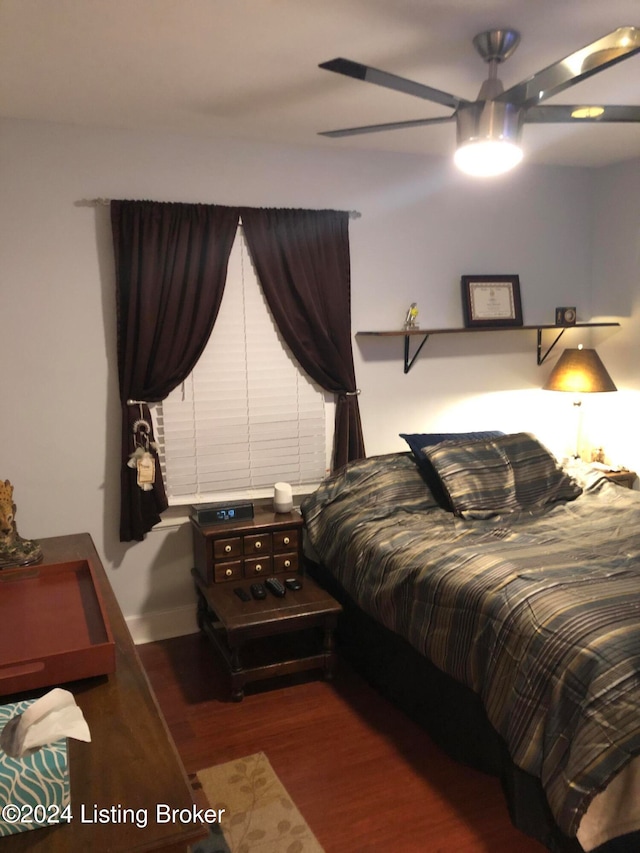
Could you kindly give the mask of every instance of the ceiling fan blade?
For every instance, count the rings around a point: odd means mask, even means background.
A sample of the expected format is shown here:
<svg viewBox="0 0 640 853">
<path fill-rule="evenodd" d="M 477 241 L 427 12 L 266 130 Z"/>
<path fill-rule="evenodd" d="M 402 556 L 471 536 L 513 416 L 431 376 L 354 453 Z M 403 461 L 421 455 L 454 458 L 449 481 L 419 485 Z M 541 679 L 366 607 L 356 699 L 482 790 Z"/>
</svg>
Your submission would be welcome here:
<svg viewBox="0 0 640 853">
<path fill-rule="evenodd" d="M 497 101 L 512 103 L 516 106 L 531 107 L 598 72 L 606 69 L 640 51 L 640 29 L 629 26 L 619 28 L 508 89 L 496 97 Z"/>
<path fill-rule="evenodd" d="M 403 129 L 443 123 L 451 121 L 456 117 L 453 115 L 448 116 L 420 119 L 365 126 L 331 131 L 320 132 L 319 135 L 335 138 L 390 130 Z"/>
<path fill-rule="evenodd" d="M 526 112 L 524 122 L 529 123 L 593 123 L 602 122 L 606 123 L 615 122 L 640 122 L 640 106 L 608 105 L 589 106 L 571 105 L 540 105 L 529 108 Z M 584 115 L 574 115 L 578 110 L 583 110 Z M 601 114 L 596 114 L 596 110 L 602 110 Z"/>
<path fill-rule="evenodd" d="M 456 109 L 460 106 L 469 102 L 463 99 L 437 89 L 343 58 L 337 58 L 320 64 L 320 68 L 398 91 Z"/>
</svg>

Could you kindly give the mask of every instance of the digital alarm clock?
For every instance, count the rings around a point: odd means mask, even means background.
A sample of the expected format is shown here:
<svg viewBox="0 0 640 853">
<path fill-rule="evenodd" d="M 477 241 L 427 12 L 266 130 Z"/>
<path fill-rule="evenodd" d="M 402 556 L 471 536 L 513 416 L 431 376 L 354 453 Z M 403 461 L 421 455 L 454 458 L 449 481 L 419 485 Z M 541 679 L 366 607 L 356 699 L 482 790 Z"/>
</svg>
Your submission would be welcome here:
<svg viewBox="0 0 640 853">
<path fill-rule="evenodd" d="M 206 503 L 192 506 L 192 510 L 191 517 L 198 525 L 202 526 L 213 524 L 250 519 L 254 518 L 254 510 L 253 503 L 249 501 L 234 501 L 236 502 Z"/>
</svg>

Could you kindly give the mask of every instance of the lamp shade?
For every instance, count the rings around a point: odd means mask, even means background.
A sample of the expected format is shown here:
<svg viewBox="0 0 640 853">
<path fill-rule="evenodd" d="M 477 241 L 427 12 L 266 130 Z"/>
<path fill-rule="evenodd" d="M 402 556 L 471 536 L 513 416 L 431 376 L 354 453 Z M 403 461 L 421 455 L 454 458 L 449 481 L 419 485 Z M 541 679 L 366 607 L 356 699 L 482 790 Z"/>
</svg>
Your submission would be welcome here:
<svg viewBox="0 0 640 853">
<path fill-rule="evenodd" d="M 588 393 L 617 391 L 616 386 L 604 366 L 595 349 L 586 349 L 581 347 L 573 349 L 565 349 L 543 387 L 544 390 L 561 391 L 579 393 Z"/>
</svg>

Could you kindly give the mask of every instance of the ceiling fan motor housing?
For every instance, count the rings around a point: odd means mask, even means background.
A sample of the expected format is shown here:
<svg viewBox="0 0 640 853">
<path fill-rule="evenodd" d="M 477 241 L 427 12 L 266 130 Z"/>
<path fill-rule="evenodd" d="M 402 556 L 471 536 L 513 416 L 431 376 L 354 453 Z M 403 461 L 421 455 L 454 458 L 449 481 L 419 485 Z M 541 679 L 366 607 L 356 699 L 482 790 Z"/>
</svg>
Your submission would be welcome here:
<svg viewBox="0 0 640 853">
<path fill-rule="evenodd" d="M 491 100 L 473 102 L 472 104 L 460 106 L 456 112 L 457 141 L 459 146 L 478 141 L 506 141 L 519 145 L 524 116 L 524 110 L 510 103 Z"/>
</svg>

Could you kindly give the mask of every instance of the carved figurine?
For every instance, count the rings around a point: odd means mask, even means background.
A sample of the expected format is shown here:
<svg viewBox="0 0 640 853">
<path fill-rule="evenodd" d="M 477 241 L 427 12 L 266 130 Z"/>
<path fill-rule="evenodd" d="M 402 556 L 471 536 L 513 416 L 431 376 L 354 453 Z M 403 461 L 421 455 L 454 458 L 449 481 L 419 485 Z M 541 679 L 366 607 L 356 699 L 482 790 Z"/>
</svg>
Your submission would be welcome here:
<svg viewBox="0 0 640 853">
<path fill-rule="evenodd" d="M 40 562 L 42 558 L 42 552 L 40 546 L 36 541 L 24 539 L 18 535 L 15 519 L 16 507 L 13 501 L 13 487 L 9 480 L 0 481 L 0 569 L 12 566 L 25 566 Z"/>
<path fill-rule="evenodd" d="M 404 325 L 404 329 L 418 329 L 419 327 L 417 320 L 418 314 L 419 313 L 417 303 L 413 302 L 410 306 L 407 312 Z"/>
</svg>

